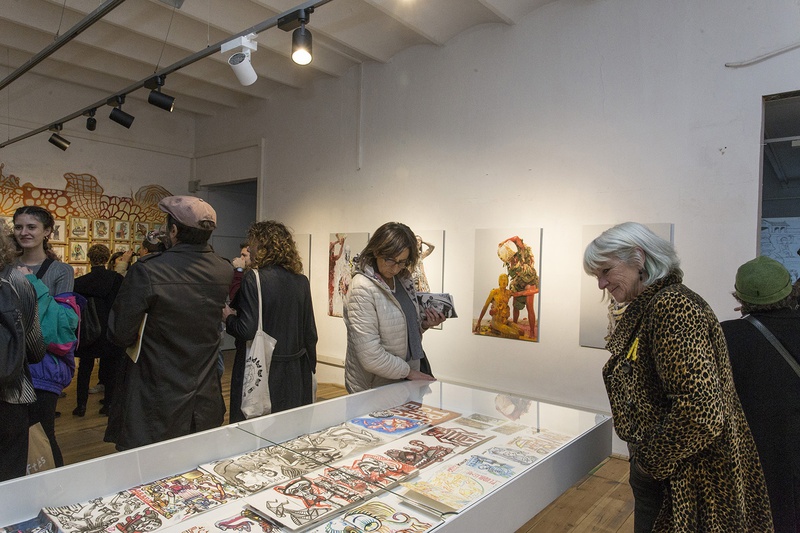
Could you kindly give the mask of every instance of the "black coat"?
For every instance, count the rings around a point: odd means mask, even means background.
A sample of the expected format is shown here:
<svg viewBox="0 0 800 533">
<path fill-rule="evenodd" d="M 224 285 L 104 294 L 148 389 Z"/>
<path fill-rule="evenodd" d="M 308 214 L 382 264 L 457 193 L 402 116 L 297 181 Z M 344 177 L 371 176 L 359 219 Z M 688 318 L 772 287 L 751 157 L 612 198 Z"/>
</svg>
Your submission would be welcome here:
<svg viewBox="0 0 800 533">
<path fill-rule="evenodd" d="M 281 267 L 269 266 L 259 269 L 262 297 L 263 330 L 277 340 L 269 372 L 269 384 L 272 413 L 312 403 L 312 375 L 316 368 L 316 355 L 317 333 L 313 311 L 309 281 L 303 274 L 294 274 Z M 235 306 L 238 314 L 229 316 L 226 323 L 228 333 L 239 340 L 252 340 L 258 328 L 258 296 L 254 270 L 246 272 L 236 297 Z"/>
<path fill-rule="evenodd" d="M 87 298 L 95 298 L 96 309 L 102 328 L 101 337 L 91 345 L 87 346 L 79 345 L 75 356 L 97 358 L 113 352 L 121 353 L 124 349 L 114 345 L 107 337 L 109 315 L 114 301 L 125 277 L 116 272 L 107 270 L 104 266 L 92 266 L 91 272 L 75 279 L 73 291 Z"/>
<path fill-rule="evenodd" d="M 729 350 L 735 385 L 755 441 L 765 475 L 776 533 L 800 532 L 800 379 L 785 360 L 753 325 L 741 319 L 722 322 Z M 778 339 L 795 359 L 800 361 L 800 313 L 787 309 L 753 313 Z"/>
<path fill-rule="evenodd" d="M 225 408 L 217 366 L 220 346 L 222 313 L 233 276 L 233 265 L 214 253 L 210 246 L 178 243 L 165 251 L 144 256 L 130 267 L 113 306 L 109 321 L 109 335 L 114 342 L 122 346 L 134 346 L 143 317 L 148 314 L 138 363 L 126 357 L 119 377 L 117 399 L 112 405 L 105 440 L 115 442 L 120 449 L 128 449 L 220 426 L 224 419 Z"/>
</svg>

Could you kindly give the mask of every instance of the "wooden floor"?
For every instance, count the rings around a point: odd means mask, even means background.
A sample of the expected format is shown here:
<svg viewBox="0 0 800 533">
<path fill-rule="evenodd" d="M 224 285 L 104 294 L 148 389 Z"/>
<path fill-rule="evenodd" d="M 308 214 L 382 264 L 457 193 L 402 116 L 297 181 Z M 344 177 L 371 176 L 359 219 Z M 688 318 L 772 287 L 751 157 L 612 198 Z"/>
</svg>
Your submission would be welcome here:
<svg viewBox="0 0 800 533">
<path fill-rule="evenodd" d="M 610 457 L 522 527 L 515 533 L 565 533 L 569 532 L 628 533 L 633 532 L 633 500 L 628 482 L 628 462 L 620 459 Z M 56 434 L 66 465 L 116 452 L 113 445 L 102 440 L 108 418 L 99 414 L 101 394 L 90 394 L 85 417 L 72 416 L 76 400 L 75 387 L 76 379 L 66 390 L 67 396 L 59 400 L 58 409 L 62 414 L 56 421 Z M 318 401 L 333 398 L 347 394 L 344 388 L 335 384 L 319 383 Z M 223 396 L 229 398 L 230 370 L 232 366 L 232 351 L 226 354 L 226 371 L 223 377 Z M 93 375 L 91 386 L 97 384 L 97 364 Z M 498 527 L 499 532 L 505 531 Z"/>
</svg>

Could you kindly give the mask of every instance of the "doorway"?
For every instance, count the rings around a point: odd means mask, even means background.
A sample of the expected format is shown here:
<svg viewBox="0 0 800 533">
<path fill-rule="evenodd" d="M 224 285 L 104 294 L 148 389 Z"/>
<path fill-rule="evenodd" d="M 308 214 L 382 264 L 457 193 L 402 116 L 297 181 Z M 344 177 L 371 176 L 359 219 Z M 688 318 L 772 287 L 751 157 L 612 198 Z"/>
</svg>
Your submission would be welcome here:
<svg viewBox="0 0 800 533">
<path fill-rule="evenodd" d="M 767 255 L 780 262 L 788 269 L 794 282 L 800 275 L 800 91 L 764 96 L 764 116 L 762 154 L 760 255 Z"/>
</svg>

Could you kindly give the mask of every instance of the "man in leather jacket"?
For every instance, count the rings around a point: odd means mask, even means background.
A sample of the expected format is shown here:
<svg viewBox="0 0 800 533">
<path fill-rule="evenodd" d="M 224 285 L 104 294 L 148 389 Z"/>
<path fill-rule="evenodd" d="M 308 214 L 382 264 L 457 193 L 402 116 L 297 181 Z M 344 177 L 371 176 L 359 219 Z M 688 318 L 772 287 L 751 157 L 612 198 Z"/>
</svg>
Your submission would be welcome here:
<svg viewBox="0 0 800 533">
<path fill-rule="evenodd" d="M 126 358 L 118 379 L 118 393 L 112 406 L 105 441 L 116 443 L 117 450 L 124 450 L 220 426 L 224 419 L 225 408 L 217 366 L 220 341 L 219 325 L 233 275 L 232 265 L 215 253 L 207 242 L 216 226 L 216 213 L 210 205 L 199 198 L 188 196 L 170 196 L 159 201 L 159 208 L 167 214 L 165 252 L 148 254 L 130 267 L 116 299 L 109 320 L 109 336 L 114 343 L 128 347 L 136 344 L 142 322 L 146 319 L 138 361 Z"/>
</svg>

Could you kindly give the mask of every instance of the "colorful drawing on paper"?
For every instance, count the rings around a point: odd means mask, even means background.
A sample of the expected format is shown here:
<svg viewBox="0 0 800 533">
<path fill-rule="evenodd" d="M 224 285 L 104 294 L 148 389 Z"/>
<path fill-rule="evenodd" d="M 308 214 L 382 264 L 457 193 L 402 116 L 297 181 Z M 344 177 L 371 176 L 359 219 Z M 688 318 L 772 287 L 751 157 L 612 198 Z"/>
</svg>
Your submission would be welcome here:
<svg viewBox="0 0 800 533">
<path fill-rule="evenodd" d="M 538 318 L 540 282 L 542 229 L 538 228 L 485 229 L 476 230 L 475 243 L 475 271 L 473 311 L 473 332 L 478 335 L 528 341 L 538 341 Z"/>
<path fill-rule="evenodd" d="M 353 424 L 371 431 L 388 435 L 393 435 L 397 437 L 416 431 L 422 427 L 426 427 L 429 425 L 420 421 L 399 416 L 383 417 L 359 417 L 348 421 Z"/>
<path fill-rule="evenodd" d="M 355 265 L 353 261 L 356 255 L 360 253 L 366 245 L 369 239 L 369 233 L 332 233 L 329 238 L 328 255 L 329 259 L 328 280 L 328 316 L 342 317 L 344 301 L 349 291 L 351 280 L 355 272 Z"/>
<path fill-rule="evenodd" d="M 185 473 L 165 478 L 129 489 L 129 491 L 151 507 L 159 514 L 167 519 L 182 520 L 226 503 L 240 497 L 240 493 L 232 486 L 222 483 L 210 474 L 201 470 L 193 470 Z"/>
<path fill-rule="evenodd" d="M 43 511 L 49 519 L 53 521 L 60 531 L 70 531 L 82 533 L 95 533 L 104 531 L 110 528 L 121 532 L 138 531 L 153 531 L 166 525 L 167 520 L 154 511 L 144 502 L 128 491 L 121 491 L 113 495 L 92 499 L 86 502 L 56 507 L 45 507 Z"/>
<path fill-rule="evenodd" d="M 347 511 L 338 517 L 313 529 L 310 533 L 376 532 L 381 533 L 426 533 L 441 521 L 439 518 L 424 514 L 420 511 L 403 504 L 399 498 L 391 494 L 385 494 Z"/>
<path fill-rule="evenodd" d="M 396 407 L 369 413 L 370 417 L 383 418 L 397 416 L 418 420 L 426 424 L 435 425 L 452 419 L 460 416 L 460 413 L 427 405 L 424 405 L 418 402 L 411 401 Z"/>
</svg>

